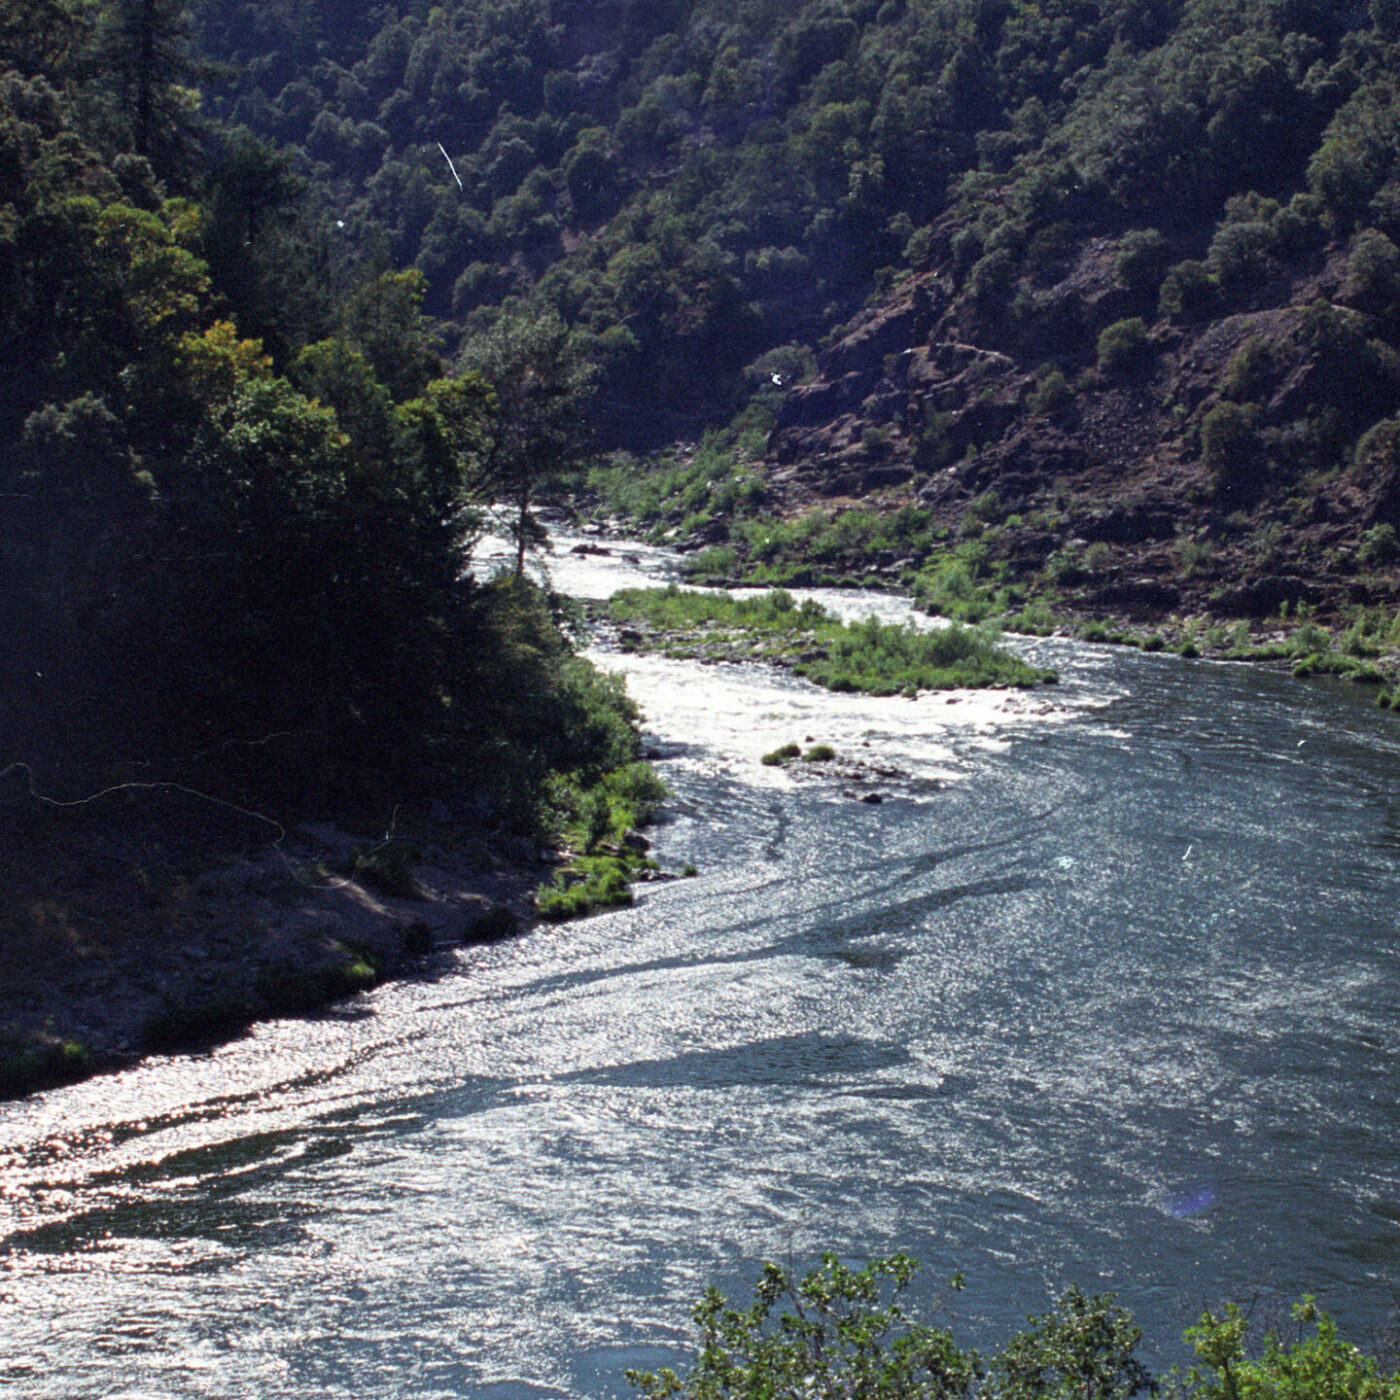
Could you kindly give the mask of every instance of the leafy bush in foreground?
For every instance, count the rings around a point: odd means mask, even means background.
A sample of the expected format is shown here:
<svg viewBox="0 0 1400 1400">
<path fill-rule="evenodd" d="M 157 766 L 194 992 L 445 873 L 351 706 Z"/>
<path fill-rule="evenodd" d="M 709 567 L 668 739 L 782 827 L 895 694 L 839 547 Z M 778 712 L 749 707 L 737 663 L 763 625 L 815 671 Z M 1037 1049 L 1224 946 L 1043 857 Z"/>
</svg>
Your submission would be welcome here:
<svg viewBox="0 0 1400 1400">
<path fill-rule="evenodd" d="M 874 1400 L 898 1397 L 960 1397 L 970 1395 L 980 1371 L 976 1354 L 959 1349 L 947 1331 L 910 1322 L 897 1301 L 881 1298 L 887 1282 L 896 1296 L 906 1288 L 917 1265 L 903 1254 L 875 1260 L 856 1272 L 826 1253 L 820 1267 L 798 1282 L 786 1268 L 766 1263 L 750 1309 L 732 1309 L 717 1289 L 709 1288 L 694 1313 L 704 1339 L 695 1367 L 683 1380 L 667 1369 L 658 1374 L 630 1371 L 627 1378 L 650 1400 L 676 1396 L 713 1400 L 729 1397 L 757 1400 L 793 1394 L 823 1400 L 856 1395 Z M 774 1318 L 774 1309 L 785 1302 L 789 1308 Z"/>
<path fill-rule="evenodd" d="M 1201 1364 L 1183 1374 L 1175 1367 L 1161 1384 L 1135 1354 L 1142 1330 L 1109 1295 L 1090 1296 L 1073 1286 L 1046 1312 L 989 1357 L 959 1346 L 949 1331 L 911 1320 L 898 1301 L 918 1266 L 901 1252 L 852 1270 L 830 1251 L 803 1279 L 777 1264 L 765 1264 L 750 1308 L 737 1310 L 712 1286 L 693 1313 L 702 1337 L 694 1363 L 687 1373 L 628 1371 L 628 1378 L 647 1400 L 776 1400 L 776 1396 L 820 1400 L 1119 1400 L 1150 1392 L 1178 1400 L 1400 1400 L 1400 1374 L 1383 1372 L 1378 1362 L 1338 1336 L 1335 1323 L 1306 1297 L 1293 1311 L 1297 1334 L 1289 1341 L 1270 1329 L 1255 1356 L 1246 1352 L 1248 1325 L 1238 1306 L 1229 1303 L 1218 1315 L 1208 1312 L 1185 1334 Z"/>
</svg>

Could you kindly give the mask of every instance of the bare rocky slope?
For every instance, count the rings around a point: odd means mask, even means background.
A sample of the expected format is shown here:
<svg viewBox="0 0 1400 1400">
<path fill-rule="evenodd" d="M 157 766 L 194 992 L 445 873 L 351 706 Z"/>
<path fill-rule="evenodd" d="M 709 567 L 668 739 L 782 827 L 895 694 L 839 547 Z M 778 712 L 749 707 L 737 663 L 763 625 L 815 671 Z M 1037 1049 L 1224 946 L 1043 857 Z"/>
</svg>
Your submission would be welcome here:
<svg viewBox="0 0 1400 1400">
<path fill-rule="evenodd" d="M 1394 609 L 1399 589 L 1390 532 L 1400 525 L 1400 464 L 1391 438 L 1376 432 L 1344 466 L 1298 470 L 1309 434 L 1362 401 L 1372 409 L 1393 407 L 1396 389 L 1369 315 L 1340 248 L 1328 248 L 1272 285 L 1272 303 L 1194 322 L 1157 314 L 1123 288 L 1114 239 L 1085 242 L 1049 286 L 1030 289 L 1015 327 L 964 292 L 947 264 L 917 272 L 856 318 L 819 358 L 817 374 L 790 390 L 780 407 L 765 456 L 766 478 L 781 513 L 922 504 L 954 535 L 978 537 L 1009 572 L 1070 611 L 1151 623 L 1177 615 L 1256 619 L 1301 606 L 1337 624 L 1358 606 Z M 1141 313 L 1142 336 L 1115 358 L 1111 335 L 1096 359 L 1057 372 L 1046 361 Z"/>
</svg>

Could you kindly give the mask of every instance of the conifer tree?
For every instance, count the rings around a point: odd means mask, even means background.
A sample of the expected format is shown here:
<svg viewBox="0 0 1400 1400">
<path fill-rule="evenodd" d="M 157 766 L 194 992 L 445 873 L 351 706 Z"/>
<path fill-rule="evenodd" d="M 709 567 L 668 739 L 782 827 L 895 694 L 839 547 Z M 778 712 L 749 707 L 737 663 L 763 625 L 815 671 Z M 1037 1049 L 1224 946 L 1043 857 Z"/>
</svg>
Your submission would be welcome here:
<svg viewBox="0 0 1400 1400">
<path fill-rule="evenodd" d="M 132 148 L 162 173 L 168 172 L 178 155 L 182 139 L 193 121 L 194 111 L 183 90 L 189 87 L 197 75 L 197 65 L 190 51 L 189 14 L 182 0 L 114 0 L 109 7 L 100 44 L 101 65 L 128 115 Z"/>
</svg>

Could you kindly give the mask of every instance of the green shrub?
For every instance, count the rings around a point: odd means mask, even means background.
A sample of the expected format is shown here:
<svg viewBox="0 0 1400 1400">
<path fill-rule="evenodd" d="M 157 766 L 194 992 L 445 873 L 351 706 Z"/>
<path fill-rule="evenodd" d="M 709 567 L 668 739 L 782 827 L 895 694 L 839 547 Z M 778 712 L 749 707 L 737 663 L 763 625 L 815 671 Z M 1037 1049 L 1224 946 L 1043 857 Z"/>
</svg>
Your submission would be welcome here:
<svg viewBox="0 0 1400 1400">
<path fill-rule="evenodd" d="M 955 623 L 931 631 L 880 622 L 872 618 L 852 624 L 828 642 L 826 657 L 796 665 L 797 672 L 830 690 L 887 695 L 966 686 L 1022 686 L 1035 684 L 1043 675 L 995 646 L 987 634 Z"/>
<path fill-rule="evenodd" d="M 751 1308 L 735 1309 L 711 1286 L 693 1313 L 702 1336 L 694 1366 L 683 1379 L 667 1369 L 657 1374 L 629 1370 L 628 1379 L 649 1400 L 761 1400 L 765 1397 L 801 1396 L 816 1400 L 858 1395 L 863 1400 L 911 1400 L 918 1395 L 953 1400 L 970 1396 L 979 1371 L 975 1354 L 958 1349 L 947 1331 L 909 1322 L 896 1300 L 909 1284 L 917 1265 L 904 1254 L 874 1260 L 858 1271 L 846 1267 L 834 1254 L 826 1253 L 819 1267 L 800 1280 L 780 1265 L 765 1264 Z"/>
<path fill-rule="evenodd" d="M 1256 410 L 1252 405 L 1240 405 L 1230 401 L 1221 401 L 1211 408 L 1202 419 L 1200 432 L 1201 458 L 1208 472 L 1208 488 L 1215 497 L 1226 502 L 1247 498 L 1257 484 L 1261 469 L 1259 443 L 1253 427 Z"/>
<path fill-rule="evenodd" d="M 1074 1395 L 1101 1400 L 1121 1400 L 1157 1389 L 1153 1376 L 1135 1355 L 1142 1333 L 1130 1314 L 1107 1295 L 1089 1296 L 1073 1285 L 1050 1312 L 1030 1320 L 1030 1327 L 1016 1335 L 990 1363 L 992 1383 L 988 1390 L 1000 1400 L 1037 1400 L 1041 1397 Z"/>
<path fill-rule="evenodd" d="M 1140 317 L 1132 317 L 1111 324 L 1100 333 L 1097 342 L 1097 359 L 1100 370 L 1111 377 L 1120 378 L 1139 373 L 1153 362 L 1155 351 L 1147 327 Z"/>
<path fill-rule="evenodd" d="M 818 1266 L 799 1279 L 789 1267 L 765 1263 L 749 1307 L 735 1309 L 714 1286 L 706 1289 L 693 1315 L 700 1334 L 693 1362 L 685 1373 L 628 1371 L 627 1378 L 646 1400 L 765 1400 L 796 1395 L 808 1400 L 1047 1400 L 1072 1396 L 1082 1400 L 1131 1400 L 1142 1393 L 1162 1393 L 1174 1400 L 1400 1400 L 1400 1376 L 1340 1337 L 1334 1322 L 1307 1296 L 1292 1310 L 1297 1333 L 1287 1341 L 1270 1328 L 1258 1346 L 1250 1346 L 1250 1325 L 1236 1303 L 1205 1314 L 1185 1334 L 1198 1363 L 1184 1372 L 1176 1366 L 1160 1383 L 1136 1354 L 1143 1334 L 1131 1315 L 1109 1295 L 1089 1296 L 1073 1285 L 1049 1309 L 989 1356 L 960 1348 L 951 1332 L 913 1320 L 899 1302 L 919 1266 L 906 1255 L 895 1254 L 854 1269 L 827 1251 Z M 960 1291 L 964 1281 L 955 1274 L 950 1285 Z"/>
<path fill-rule="evenodd" d="M 92 1056 L 87 1046 L 73 1038 L 61 1040 L 36 1036 L 23 1037 L 0 1033 L 0 1099 L 18 1096 L 44 1088 L 70 1083 L 85 1076 L 92 1068 Z"/>
<path fill-rule="evenodd" d="M 730 545 L 714 545 L 699 551 L 683 559 L 682 570 L 687 578 L 700 580 L 717 579 L 728 579 L 734 577 L 738 569 L 738 552 Z"/>
<path fill-rule="evenodd" d="M 1220 390 L 1224 397 L 1239 402 L 1258 400 L 1266 396 L 1265 392 L 1276 371 L 1272 354 L 1267 345 L 1259 335 L 1251 335 L 1243 343 L 1228 364 Z"/>
<path fill-rule="evenodd" d="M 1336 1400 L 1400 1400 L 1400 1376 L 1383 1374 L 1375 1360 L 1340 1338 L 1333 1320 L 1317 1308 L 1312 1298 L 1306 1297 L 1292 1310 L 1295 1322 L 1315 1325 L 1314 1333 L 1285 1344 L 1274 1329 L 1266 1332 L 1260 1354 L 1249 1357 L 1245 1345 L 1249 1324 L 1237 1305 L 1231 1302 L 1218 1314 L 1207 1311 L 1185 1335 L 1205 1369 L 1192 1369 L 1185 1377 L 1186 1400 Z"/>
<path fill-rule="evenodd" d="M 804 762 L 822 763 L 834 760 L 836 756 L 835 750 L 832 746 L 823 743 L 814 745 L 801 755 Z"/>
<path fill-rule="evenodd" d="M 1386 565 L 1400 559 L 1400 541 L 1394 526 L 1385 521 L 1370 528 L 1362 538 L 1356 550 L 1356 560 L 1363 565 Z"/>
<path fill-rule="evenodd" d="M 1368 228 L 1357 233 L 1353 241 L 1348 260 L 1348 285 L 1364 310 L 1383 321 L 1391 321 L 1400 315 L 1400 250 L 1380 229 Z"/>
<path fill-rule="evenodd" d="M 761 757 L 761 763 L 768 766 L 780 766 L 799 757 L 802 751 L 799 745 L 795 743 L 787 743 Z"/>
<path fill-rule="evenodd" d="M 1174 266 L 1163 281 L 1159 297 L 1159 313 L 1175 321 L 1195 321 L 1209 316 L 1217 307 L 1219 296 L 1218 281 L 1209 264 L 1195 260 L 1188 260 Z"/>
<path fill-rule="evenodd" d="M 1166 270 L 1169 255 L 1166 240 L 1157 229 L 1127 231 L 1119 242 L 1117 252 L 1117 274 L 1119 282 L 1129 291 L 1140 296 L 1155 294 L 1159 289 Z"/>
<path fill-rule="evenodd" d="M 1042 375 L 1028 397 L 1027 403 L 1033 413 L 1044 414 L 1054 413 L 1068 406 L 1074 399 L 1074 392 L 1062 371 L 1057 368 L 1052 368 Z"/>
<path fill-rule="evenodd" d="M 535 893 L 534 900 L 537 913 L 544 921 L 559 922 L 586 915 L 605 908 L 630 906 L 635 900 L 628 883 L 628 869 L 623 859 L 607 856 L 579 856 L 558 872 L 549 885 L 540 887 Z"/>
</svg>

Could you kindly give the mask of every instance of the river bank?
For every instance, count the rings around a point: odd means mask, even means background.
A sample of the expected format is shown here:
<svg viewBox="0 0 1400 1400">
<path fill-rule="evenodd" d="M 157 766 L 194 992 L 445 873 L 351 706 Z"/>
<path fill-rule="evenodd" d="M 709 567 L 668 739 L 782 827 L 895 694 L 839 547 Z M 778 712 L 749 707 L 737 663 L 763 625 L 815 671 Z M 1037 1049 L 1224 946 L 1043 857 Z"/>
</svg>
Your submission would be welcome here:
<svg viewBox="0 0 1400 1400">
<path fill-rule="evenodd" d="M 541 917 L 564 917 L 632 899 L 625 883 L 641 874 L 646 843 L 605 845 L 591 860 L 575 861 L 519 838 L 485 839 L 470 821 L 388 814 L 387 829 L 311 822 L 287 830 L 264 818 L 210 806 L 192 794 L 127 787 L 90 806 L 59 809 L 13 795 L 6 812 L 7 846 L 0 863 L 0 1099 L 133 1064 L 149 1054 L 209 1047 L 271 1017 L 312 1013 L 388 978 L 450 966 L 453 949 L 523 932 Z M 1267 662 L 1312 674 L 1329 643 L 1323 630 L 1307 622 L 1254 639 L 1220 632 L 1080 630 L 1086 640 Z M 591 586 L 574 580 L 604 648 L 624 653 L 665 650 L 676 638 L 610 617 L 600 599 L 635 576 L 611 577 L 614 563 L 630 574 L 641 545 L 563 535 L 559 556 L 599 572 Z M 809 759 L 832 736 L 797 726 L 780 737 L 789 749 L 804 741 L 803 761 L 780 765 L 791 780 L 876 803 L 907 776 L 901 763 L 872 754 L 864 744 Z M 700 627 L 687 651 L 701 661 L 760 662 L 781 672 L 792 659 Z M 658 553 L 646 562 L 650 578 L 665 577 L 675 564 Z M 619 885 L 615 898 L 586 898 L 604 877 Z M 865 600 L 846 597 L 844 612 L 856 616 Z M 543 889 L 558 908 L 537 907 Z"/>
<path fill-rule="evenodd" d="M 702 532 L 671 543 L 680 560 L 679 574 L 692 586 L 728 590 L 791 589 L 796 597 L 821 589 L 860 590 L 906 600 L 922 614 L 956 623 L 990 626 L 1014 635 L 1063 638 L 1198 659 L 1246 662 L 1289 672 L 1301 679 L 1328 675 L 1372 690 L 1381 709 L 1400 706 L 1400 633 L 1392 613 L 1358 605 L 1324 610 L 1290 593 L 1267 594 L 1273 608 L 1215 613 L 1202 595 L 1185 608 L 1170 606 L 1148 590 L 1126 603 L 1122 597 L 1069 586 L 1077 575 L 1067 570 L 1052 588 L 1038 588 L 1035 571 L 984 568 L 984 555 L 965 546 L 947 553 L 936 567 L 922 556 L 899 559 L 857 543 L 822 559 L 758 564 L 738 558 L 733 549 L 711 544 L 711 535 Z M 603 555 L 636 547 L 630 533 L 645 531 L 644 522 L 597 515 L 580 526 L 583 541 L 573 546 L 575 552 Z M 691 651 L 702 657 L 714 648 L 711 639 L 695 638 Z M 777 522 L 773 529 L 791 528 L 792 522 Z"/>
<path fill-rule="evenodd" d="M 0 1099 L 131 1065 L 149 1054 L 206 1048 L 272 1016 L 311 1013 L 386 979 L 448 965 L 454 948 L 513 935 L 533 919 L 531 895 L 555 857 L 517 839 L 495 844 L 445 822 L 356 835 L 333 824 L 309 822 L 287 830 L 173 790 L 120 791 L 77 810 L 14 802 L 6 814 L 7 837 L 0 875 Z"/>
</svg>

